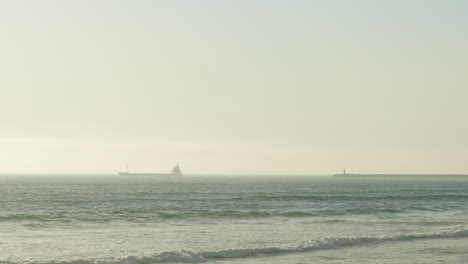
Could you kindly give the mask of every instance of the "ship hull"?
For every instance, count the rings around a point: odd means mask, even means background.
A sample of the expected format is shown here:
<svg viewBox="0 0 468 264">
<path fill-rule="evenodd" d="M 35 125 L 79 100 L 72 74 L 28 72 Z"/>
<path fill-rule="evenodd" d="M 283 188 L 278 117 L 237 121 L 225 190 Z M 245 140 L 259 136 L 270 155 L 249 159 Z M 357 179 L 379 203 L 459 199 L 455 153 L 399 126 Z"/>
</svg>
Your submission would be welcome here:
<svg viewBox="0 0 468 264">
<path fill-rule="evenodd" d="M 337 174 L 333 175 L 333 177 L 340 178 L 371 178 L 380 179 L 385 178 L 383 179 L 402 178 L 412 179 L 417 178 L 424 178 L 445 179 L 449 178 L 454 179 L 464 179 L 468 178 L 468 174 L 354 174 L 349 173 L 345 174 Z"/>
<path fill-rule="evenodd" d="M 117 173 L 121 176 L 144 176 L 159 177 L 163 177 L 172 176 L 170 177 L 176 176 L 180 176 L 180 175 L 172 173 L 136 173 L 122 172 Z"/>
</svg>

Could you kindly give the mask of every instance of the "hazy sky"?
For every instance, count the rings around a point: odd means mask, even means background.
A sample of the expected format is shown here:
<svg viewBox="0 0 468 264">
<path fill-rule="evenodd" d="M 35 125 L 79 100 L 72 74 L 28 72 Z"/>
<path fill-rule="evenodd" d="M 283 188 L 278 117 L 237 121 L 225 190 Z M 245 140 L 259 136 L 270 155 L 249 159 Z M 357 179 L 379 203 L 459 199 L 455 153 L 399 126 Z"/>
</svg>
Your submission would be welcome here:
<svg viewBox="0 0 468 264">
<path fill-rule="evenodd" d="M 353 172 L 414 173 L 468 173 L 468 0 L 388 0 L 258 1 L 252 0 L 168 1 L 96 1 L 39 1 L 5 0 L 0 2 L 0 172 L 32 172 L 113 173 L 123 169 L 128 162 L 132 171 L 168 171 L 177 161 L 186 173 L 258 173 L 331 174 L 346 169 Z"/>
</svg>

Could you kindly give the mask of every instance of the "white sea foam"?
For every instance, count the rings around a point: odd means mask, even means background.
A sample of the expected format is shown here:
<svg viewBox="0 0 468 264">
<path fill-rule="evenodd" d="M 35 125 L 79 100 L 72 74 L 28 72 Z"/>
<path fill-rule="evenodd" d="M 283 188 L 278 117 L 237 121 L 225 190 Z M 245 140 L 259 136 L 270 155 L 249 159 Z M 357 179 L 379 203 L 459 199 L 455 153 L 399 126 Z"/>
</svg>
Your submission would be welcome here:
<svg viewBox="0 0 468 264">
<path fill-rule="evenodd" d="M 336 249 L 348 246 L 359 245 L 369 243 L 375 243 L 427 239 L 434 239 L 464 237 L 468 237 L 468 229 L 462 226 L 458 226 L 449 230 L 440 232 L 428 233 L 399 234 L 395 235 L 373 236 L 349 237 L 333 237 L 307 241 L 300 244 L 287 247 L 244 248 L 242 249 L 229 249 L 217 251 L 202 251 L 198 252 L 189 250 L 171 251 L 163 252 L 148 256 L 131 256 L 123 258 L 111 260 L 100 260 L 86 259 L 57 262 L 29 262 L 29 264 L 125 264 L 140 264 L 163 263 L 201 263 L 217 259 L 230 259 L 252 257 L 262 255 L 266 255 L 287 254 L 305 252 L 324 249 Z M 6 264 L 15 264 L 12 262 L 0 262 Z"/>
</svg>

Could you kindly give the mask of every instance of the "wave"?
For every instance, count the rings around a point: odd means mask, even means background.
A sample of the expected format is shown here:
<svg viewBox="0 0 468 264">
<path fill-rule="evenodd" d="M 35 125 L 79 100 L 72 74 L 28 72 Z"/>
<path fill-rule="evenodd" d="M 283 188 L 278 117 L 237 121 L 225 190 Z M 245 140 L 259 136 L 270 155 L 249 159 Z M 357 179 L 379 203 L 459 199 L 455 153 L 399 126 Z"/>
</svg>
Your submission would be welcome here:
<svg viewBox="0 0 468 264">
<path fill-rule="evenodd" d="M 180 220 L 217 219 L 261 219 L 278 217 L 289 218 L 328 217 L 348 215 L 362 215 L 383 214 L 387 215 L 414 212 L 415 211 L 442 211 L 448 209 L 433 208 L 422 206 L 407 206 L 398 208 L 387 208 L 383 207 L 369 208 L 364 207 L 348 208 L 325 209 L 311 210 L 261 210 L 206 210 L 184 211 L 172 211 L 140 212 L 132 213 L 128 212 L 122 213 L 114 211 L 110 212 L 100 212 L 100 214 L 91 214 L 94 212 L 89 212 L 78 214 L 54 213 L 56 214 L 20 214 L 0 215 L 0 222 L 45 223 L 108 223 L 114 221 L 144 221 L 165 220 L 169 221 Z"/>
<path fill-rule="evenodd" d="M 306 241 L 300 244 L 287 247 L 275 247 L 253 248 L 230 249 L 215 251 L 193 251 L 189 250 L 169 251 L 159 253 L 148 256 L 129 256 L 124 258 L 107 260 L 85 259 L 80 259 L 68 261 L 32 262 L 26 262 L 29 264 L 140 264 L 163 263 L 175 262 L 176 263 L 201 263 L 215 260 L 226 259 L 231 259 L 270 255 L 271 256 L 285 254 L 301 253 L 310 251 L 328 249 L 328 250 L 371 243 L 395 242 L 412 240 L 433 239 L 468 237 L 468 229 L 463 226 L 459 226 L 447 231 L 428 233 L 398 234 L 396 235 L 371 236 L 351 237 L 332 237 Z M 3 264 L 17 264 L 13 262 L 4 262 L 0 261 Z"/>
<path fill-rule="evenodd" d="M 318 194 L 311 195 L 307 194 L 298 195 L 285 194 L 269 195 L 271 194 L 237 197 L 223 198 L 218 200 L 245 201 L 296 201 L 332 201 L 341 200 L 352 201 L 387 200 L 404 200 L 413 199 L 418 200 L 425 199 L 429 200 L 440 199 L 464 199 L 468 198 L 468 195 L 459 193 L 460 194 L 427 194 L 403 193 L 398 195 L 390 194 L 387 195 L 378 193 L 377 194 L 369 193 L 361 195 L 356 195 L 355 193 L 351 193 L 342 195 L 331 195 L 327 193 L 322 195 Z"/>
<path fill-rule="evenodd" d="M 159 213 L 158 217 L 165 219 L 180 219 L 203 218 L 207 218 L 211 219 L 216 218 L 237 218 L 241 219 L 252 218 L 259 218 L 282 217 L 292 218 L 315 217 L 340 216 L 345 215 L 357 215 L 380 214 L 395 214 L 416 211 L 438 211 L 434 209 L 424 207 L 412 206 L 411 207 L 393 208 L 340 208 L 332 209 L 306 210 L 283 211 L 279 210 L 275 211 L 271 210 L 260 211 L 256 210 L 214 210 L 186 212 L 163 213 Z"/>
</svg>

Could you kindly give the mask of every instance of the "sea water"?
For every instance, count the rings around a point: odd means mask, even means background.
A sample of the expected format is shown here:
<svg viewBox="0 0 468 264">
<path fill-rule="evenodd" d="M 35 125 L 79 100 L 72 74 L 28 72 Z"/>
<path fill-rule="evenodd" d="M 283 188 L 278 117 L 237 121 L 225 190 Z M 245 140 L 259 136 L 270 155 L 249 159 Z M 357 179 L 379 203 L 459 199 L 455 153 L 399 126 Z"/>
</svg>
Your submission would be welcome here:
<svg viewBox="0 0 468 264">
<path fill-rule="evenodd" d="M 94 263 L 162 263 L 166 262 L 193 263 L 430 263 L 468 263 L 468 180 L 408 179 L 343 179 L 327 177 L 267 176 L 188 176 L 169 178 L 76 175 L 48 176 L 5 175 L 0 177 L 0 263 L 71 263 L 81 264 Z"/>
</svg>

